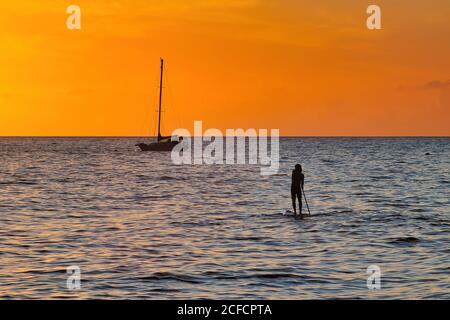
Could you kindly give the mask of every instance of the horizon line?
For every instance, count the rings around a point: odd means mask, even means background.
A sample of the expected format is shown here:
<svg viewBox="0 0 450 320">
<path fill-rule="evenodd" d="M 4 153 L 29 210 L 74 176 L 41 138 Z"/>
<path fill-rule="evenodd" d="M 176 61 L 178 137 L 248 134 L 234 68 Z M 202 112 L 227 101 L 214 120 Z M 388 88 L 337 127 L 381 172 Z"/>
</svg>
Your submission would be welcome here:
<svg viewBox="0 0 450 320">
<path fill-rule="evenodd" d="M 450 135 L 287 135 L 281 136 L 280 134 L 279 138 L 390 138 L 409 138 L 450 138 Z M 0 135 L 0 138 L 157 138 L 157 136 L 120 135 L 119 135 Z M 223 135 L 223 137 L 241 137 L 239 136 L 229 136 Z M 189 137 L 195 137 L 194 135 Z"/>
</svg>

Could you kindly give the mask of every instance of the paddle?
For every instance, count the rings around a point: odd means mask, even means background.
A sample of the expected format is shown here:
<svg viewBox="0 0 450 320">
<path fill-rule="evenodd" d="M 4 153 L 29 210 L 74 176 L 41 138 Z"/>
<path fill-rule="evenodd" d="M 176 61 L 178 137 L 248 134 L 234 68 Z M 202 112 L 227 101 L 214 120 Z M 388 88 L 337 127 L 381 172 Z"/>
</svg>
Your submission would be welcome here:
<svg viewBox="0 0 450 320">
<path fill-rule="evenodd" d="M 305 201 L 308 211 L 309 215 L 311 215 L 310 212 L 309 206 L 307 200 L 306 195 L 302 187 L 300 185 L 300 188 L 303 194 Z"/>
</svg>

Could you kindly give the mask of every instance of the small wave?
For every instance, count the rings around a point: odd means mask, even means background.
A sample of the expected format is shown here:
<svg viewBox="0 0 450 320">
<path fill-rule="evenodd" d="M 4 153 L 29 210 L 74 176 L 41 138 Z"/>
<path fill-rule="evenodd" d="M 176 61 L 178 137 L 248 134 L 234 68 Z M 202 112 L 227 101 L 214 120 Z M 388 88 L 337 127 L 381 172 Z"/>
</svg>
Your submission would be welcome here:
<svg viewBox="0 0 450 320">
<path fill-rule="evenodd" d="M 170 222 L 170 224 L 182 227 L 198 227 L 211 226 L 218 225 L 222 224 L 222 223 L 214 221 L 200 221 L 192 222 L 194 221 L 189 222 L 189 221 L 184 222 L 176 221 L 172 221 L 174 222 Z"/>
<path fill-rule="evenodd" d="M 409 211 L 414 212 L 419 212 L 417 213 L 423 212 L 427 212 L 428 210 L 424 208 L 412 208 L 414 209 L 410 209 Z M 421 217 L 424 218 L 426 219 L 426 217 Z"/>
<path fill-rule="evenodd" d="M 247 280 L 249 278 L 267 279 L 271 279 L 290 278 L 304 278 L 303 276 L 290 273 L 268 273 L 266 274 L 258 274 L 247 276 Z"/>
<path fill-rule="evenodd" d="M 245 241 L 257 241 L 262 240 L 265 238 L 255 236 L 253 237 L 238 237 L 240 236 L 232 238 L 232 240 Z"/>
<path fill-rule="evenodd" d="M 391 180 L 394 178 L 391 176 L 371 176 L 370 178 L 377 181 L 380 180 Z"/>
<path fill-rule="evenodd" d="M 51 274 L 63 274 L 67 272 L 67 270 L 63 269 L 48 270 L 38 269 L 29 269 L 22 271 L 19 273 L 28 274 L 38 275 Z"/>
<path fill-rule="evenodd" d="M 415 237 L 400 237 L 395 239 L 394 239 L 389 242 L 389 243 L 394 244 L 399 244 L 412 243 L 416 243 L 420 241 L 420 239 Z"/>
<path fill-rule="evenodd" d="M 208 279 L 223 280 L 241 280 L 246 279 L 244 280 L 255 279 L 284 279 L 282 278 L 289 279 L 295 279 L 293 278 L 301 279 L 305 278 L 304 276 L 292 273 L 264 273 L 242 274 L 225 274 L 221 273 L 217 274 L 216 272 L 206 272 L 205 275 Z"/>
<path fill-rule="evenodd" d="M 319 216 L 334 216 L 342 214 L 357 214 L 356 212 L 350 209 L 343 209 L 339 210 L 334 210 L 329 212 L 317 213 L 312 213 L 310 217 Z"/>
<path fill-rule="evenodd" d="M 251 205 L 256 203 L 256 201 L 248 201 L 242 200 L 244 201 L 239 201 L 235 202 L 235 205 L 244 206 Z"/>
<path fill-rule="evenodd" d="M 427 221 L 432 220 L 432 218 L 425 216 L 416 216 L 418 217 L 413 217 L 413 219 L 418 220 Z M 417 212 L 422 212 L 426 210 L 415 211 L 417 210 L 412 210 L 410 211 Z"/>
<path fill-rule="evenodd" d="M 166 176 L 162 176 L 158 178 L 160 179 L 158 180 L 163 181 L 182 181 L 188 179 L 184 177 L 178 177 Z"/>
<path fill-rule="evenodd" d="M 173 273 L 167 272 L 158 272 L 148 276 L 141 277 L 137 278 L 140 280 L 149 281 L 158 281 L 165 280 L 163 281 L 171 280 L 189 283 L 201 283 L 200 279 L 196 277 L 187 275 L 181 275 Z"/>
<path fill-rule="evenodd" d="M 20 185 L 36 185 L 40 184 L 34 181 L 26 180 L 17 180 L 13 183 L 10 184 L 21 186 Z"/>
<path fill-rule="evenodd" d="M 168 199 L 172 197 L 172 195 L 168 194 L 164 194 L 166 195 L 157 195 L 139 196 L 135 196 L 134 199 L 136 201 L 155 200 L 164 199 Z"/>
<path fill-rule="evenodd" d="M 263 279 L 268 279 L 272 280 L 277 279 L 303 279 L 306 277 L 304 276 L 292 273 L 265 273 L 243 274 L 238 275 L 234 274 L 228 274 L 213 272 L 206 272 L 201 276 L 183 275 L 167 272 L 159 272 L 153 274 L 149 276 L 139 277 L 138 280 L 151 281 L 165 281 L 170 280 L 196 284 L 201 283 L 208 280 L 236 280 Z"/>
</svg>

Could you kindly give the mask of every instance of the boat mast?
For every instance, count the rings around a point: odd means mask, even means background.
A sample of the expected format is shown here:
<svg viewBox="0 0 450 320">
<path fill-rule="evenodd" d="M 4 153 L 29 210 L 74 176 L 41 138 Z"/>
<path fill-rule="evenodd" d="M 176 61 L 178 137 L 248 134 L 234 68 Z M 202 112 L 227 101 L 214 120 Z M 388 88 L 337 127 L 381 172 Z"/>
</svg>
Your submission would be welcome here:
<svg viewBox="0 0 450 320">
<path fill-rule="evenodd" d="M 160 80 L 160 84 L 159 88 L 160 88 L 159 100 L 158 119 L 158 139 L 157 137 L 158 143 L 162 138 L 160 129 L 161 117 L 162 97 L 162 92 L 163 74 L 163 68 L 164 60 L 161 58 L 160 57 L 161 63 Z"/>
</svg>

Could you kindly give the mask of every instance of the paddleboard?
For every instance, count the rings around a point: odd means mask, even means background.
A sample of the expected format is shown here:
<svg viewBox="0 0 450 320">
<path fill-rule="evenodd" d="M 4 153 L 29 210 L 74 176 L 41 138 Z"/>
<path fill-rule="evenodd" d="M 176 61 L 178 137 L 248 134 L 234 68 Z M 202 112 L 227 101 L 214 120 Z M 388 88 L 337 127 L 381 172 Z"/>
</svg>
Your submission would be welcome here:
<svg viewBox="0 0 450 320">
<path fill-rule="evenodd" d="M 294 216 L 294 212 L 290 210 L 286 210 L 283 214 L 283 216 L 293 217 L 302 218 L 307 217 L 308 215 L 303 213 L 301 216 L 299 214 L 295 215 Z"/>
</svg>

